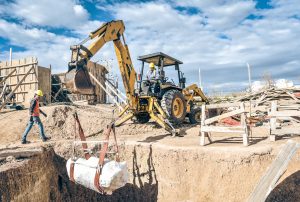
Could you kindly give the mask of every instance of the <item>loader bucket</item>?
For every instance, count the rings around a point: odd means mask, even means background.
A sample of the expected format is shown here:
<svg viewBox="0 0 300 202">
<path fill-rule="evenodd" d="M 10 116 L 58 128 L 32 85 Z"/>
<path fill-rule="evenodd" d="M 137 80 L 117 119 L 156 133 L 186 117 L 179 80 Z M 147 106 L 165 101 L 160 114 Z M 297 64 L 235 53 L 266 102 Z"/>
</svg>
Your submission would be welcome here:
<svg viewBox="0 0 300 202">
<path fill-rule="evenodd" d="M 94 94 L 94 90 L 95 88 L 91 81 L 88 71 L 85 69 L 80 69 L 78 70 L 74 69 L 72 70 L 66 74 L 66 85 L 67 89 L 73 93 L 81 94 L 86 95 L 92 95 Z"/>
</svg>

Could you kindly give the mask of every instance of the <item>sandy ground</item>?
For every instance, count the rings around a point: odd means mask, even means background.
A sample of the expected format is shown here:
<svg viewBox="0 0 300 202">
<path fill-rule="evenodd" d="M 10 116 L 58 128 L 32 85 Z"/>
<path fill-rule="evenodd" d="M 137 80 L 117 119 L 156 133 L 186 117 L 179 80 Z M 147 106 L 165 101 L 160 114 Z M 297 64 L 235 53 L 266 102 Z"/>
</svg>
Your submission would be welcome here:
<svg viewBox="0 0 300 202">
<path fill-rule="evenodd" d="M 116 129 L 117 136 L 120 141 L 132 141 L 150 143 L 158 143 L 170 146 L 189 147 L 195 147 L 205 149 L 217 149 L 224 150 L 229 149 L 253 150 L 262 147 L 267 147 L 275 145 L 279 145 L 291 138 L 296 140 L 300 139 L 296 136 L 292 137 L 290 136 L 284 137 L 275 142 L 270 142 L 268 138 L 269 130 L 267 126 L 255 127 L 251 127 L 250 144 L 249 148 L 242 145 L 242 136 L 234 134 L 214 133 L 210 135 L 214 143 L 209 144 L 204 147 L 199 147 L 200 135 L 199 137 L 200 126 L 196 125 L 184 124 L 179 127 L 183 136 L 179 137 L 172 137 L 164 130 L 152 122 L 145 124 L 140 124 L 129 121 Z M 74 129 L 75 122 L 73 116 L 74 112 L 77 112 L 82 126 L 86 136 L 90 139 L 94 139 L 101 140 L 102 134 L 105 129 L 107 124 L 111 122 L 116 116 L 117 112 L 113 112 L 114 108 L 110 105 L 84 106 L 74 106 L 60 105 L 56 106 L 41 107 L 48 114 L 47 118 L 40 116 L 44 125 L 46 135 L 52 138 L 51 141 L 74 140 L 75 128 Z M 0 145 L 4 146 L 13 145 L 19 145 L 23 133 L 26 127 L 27 122 L 29 118 L 27 109 L 20 111 L 10 111 L 0 113 Z M 41 142 L 39 135 L 38 127 L 34 126 L 27 138 L 33 143 L 37 143 Z M 78 135 L 75 137 L 78 139 Z"/>
<path fill-rule="evenodd" d="M 133 167 L 129 169 L 132 174 L 131 179 L 134 183 L 135 169 L 134 162 L 138 161 L 138 168 L 145 171 L 141 178 L 144 184 L 149 178 L 149 159 L 153 160 L 159 184 L 154 186 L 157 200 L 162 201 L 211 201 L 217 201 L 221 198 L 231 201 L 238 201 L 246 199 L 248 195 L 272 161 L 282 146 L 289 138 L 299 142 L 300 136 L 286 136 L 273 143 L 268 140 L 268 127 L 264 126 L 251 128 L 250 145 L 246 147 L 242 145 L 242 136 L 219 133 L 215 133 L 210 136 L 214 142 L 203 147 L 199 145 L 200 138 L 199 134 L 200 126 L 185 124 L 180 126 L 182 137 L 173 137 L 154 123 L 138 124 L 130 121 L 116 129 L 117 138 L 121 145 L 128 145 L 124 151 L 124 159 L 132 162 Z M 42 117 L 46 135 L 52 138 L 49 142 L 43 144 L 38 134 L 38 127 L 35 126 L 27 138 L 32 144 L 25 145 L 19 144 L 29 118 L 27 110 L 19 111 L 11 111 L 0 113 L 0 151 L 33 148 L 48 145 L 54 145 L 55 152 L 65 158 L 69 158 L 74 140 L 79 140 L 78 134 L 75 138 L 73 113 L 77 112 L 85 134 L 88 140 L 102 140 L 106 125 L 114 119 L 113 107 L 109 105 L 85 106 L 76 106 L 58 105 L 41 108 L 48 114 L 48 118 Z M 281 181 L 298 170 L 300 164 L 299 160 L 300 152 L 298 152 L 296 159 L 291 164 Z M 17 167 L 21 162 L 0 165 L 3 171 L 3 165 L 7 169 Z M 178 193 L 179 189 L 189 194 Z M 136 150 L 138 157 L 133 157 Z M 219 179 L 220 186 L 214 179 Z M 142 183 L 139 187 L 145 187 Z M 146 193 L 150 190 L 144 189 Z M 226 183 L 231 185 L 226 187 Z M 232 188 L 235 190 L 240 189 L 232 192 Z"/>
</svg>

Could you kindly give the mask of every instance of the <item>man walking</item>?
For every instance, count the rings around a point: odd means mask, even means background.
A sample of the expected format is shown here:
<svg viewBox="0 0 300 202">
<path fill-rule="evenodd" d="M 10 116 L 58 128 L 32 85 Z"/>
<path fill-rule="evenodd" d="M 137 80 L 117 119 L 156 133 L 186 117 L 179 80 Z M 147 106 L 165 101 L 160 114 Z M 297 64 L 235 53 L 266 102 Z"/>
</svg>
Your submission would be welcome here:
<svg viewBox="0 0 300 202">
<path fill-rule="evenodd" d="M 29 110 L 30 118 L 24 133 L 22 137 L 22 144 L 31 143 L 28 141 L 26 141 L 26 138 L 34 123 L 38 124 L 40 132 L 40 136 L 43 141 L 44 142 L 50 139 L 51 138 L 46 137 L 44 133 L 44 130 L 43 125 L 39 117 L 40 113 L 47 117 L 47 116 L 39 107 L 39 101 L 43 94 L 41 90 L 37 90 L 35 93 L 34 97 L 31 101 Z"/>
</svg>

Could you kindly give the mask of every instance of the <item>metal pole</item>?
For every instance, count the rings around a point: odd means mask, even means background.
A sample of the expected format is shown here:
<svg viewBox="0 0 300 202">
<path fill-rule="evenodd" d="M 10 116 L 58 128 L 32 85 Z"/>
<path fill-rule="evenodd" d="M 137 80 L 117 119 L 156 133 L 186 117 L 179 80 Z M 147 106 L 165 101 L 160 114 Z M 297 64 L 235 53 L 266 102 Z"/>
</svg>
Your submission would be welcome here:
<svg viewBox="0 0 300 202">
<path fill-rule="evenodd" d="M 252 92 L 252 88 L 251 79 L 251 68 L 249 64 L 250 63 L 245 63 L 247 64 L 248 72 L 249 86 L 250 92 Z"/>
<path fill-rule="evenodd" d="M 201 68 L 199 68 L 199 86 L 201 89 L 202 90 L 203 90 L 202 83 L 201 72 Z"/>
<path fill-rule="evenodd" d="M 9 55 L 10 66 L 12 66 L 12 48 L 10 48 L 10 57 Z"/>
</svg>

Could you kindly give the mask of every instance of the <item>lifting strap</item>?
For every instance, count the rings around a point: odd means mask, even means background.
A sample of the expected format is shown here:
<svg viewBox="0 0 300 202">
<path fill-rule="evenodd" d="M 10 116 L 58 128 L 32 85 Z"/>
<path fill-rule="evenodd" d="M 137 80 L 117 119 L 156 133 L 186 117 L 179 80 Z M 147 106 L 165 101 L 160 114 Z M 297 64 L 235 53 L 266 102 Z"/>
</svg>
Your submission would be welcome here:
<svg viewBox="0 0 300 202">
<path fill-rule="evenodd" d="M 86 139 L 82 128 L 79 120 L 77 112 L 76 111 L 73 115 L 75 120 L 75 124 L 74 125 L 75 129 L 75 133 L 74 138 L 76 138 L 76 125 L 78 125 L 79 136 L 81 141 L 86 141 Z M 70 165 L 70 180 L 74 182 L 75 184 L 74 174 L 74 170 L 75 164 L 72 158 L 72 161 Z M 87 143 L 82 143 L 82 145 L 84 152 L 85 159 L 88 160 L 91 156 L 87 151 Z M 74 154 L 75 147 L 74 145 L 74 149 L 73 152 Z M 74 157 L 75 156 L 71 157 L 74 158 Z"/>
<path fill-rule="evenodd" d="M 74 162 L 73 159 L 70 165 L 70 180 L 75 183 L 74 174 Z"/>
<path fill-rule="evenodd" d="M 95 175 L 94 180 L 94 184 L 98 191 L 103 194 L 105 193 L 99 182 L 100 182 L 100 177 L 102 172 L 103 164 L 104 166 L 104 161 L 108 148 L 109 137 L 111 132 L 113 132 L 115 146 L 116 156 L 116 161 L 118 162 L 120 161 L 119 156 L 119 149 L 117 143 L 116 135 L 115 132 L 115 128 L 114 123 L 110 123 L 112 124 L 108 125 L 107 129 L 105 133 L 105 142 L 100 152 L 99 160 Z"/>
<path fill-rule="evenodd" d="M 75 121 L 75 127 L 77 122 L 78 125 L 79 135 L 81 141 L 86 141 L 86 139 L 82 128 L 79 120 L 77 112 L 76 111 L 73 115 L 75 119 L 76 123 Z M 85 159 L 88 160 L 91 156 L 88 152 L 88 147 L 86 142 L 83 142 L 82 144 L 83 152 L 84 150 Z"/>
<path fill-rule="evenodd" d="M 112 132 L 114 137 L 114 146 L 116 154 L 116 162 L 120 162 L 119 154 L 119 150 L 117 142 L 114 123 L 112 123 L 107 126 L 107 129 L 105 133 L 105 139 L 104 144 L 101 150 L 100 151 L 99 160 L 96 171 L 94 179 L 94 185 L 101 194 L 105 194 L 104 190 L 101 186 L 99 182 L 100 182 L 100 177 L 102 172 L 102 168 L 104 164 L 104 160 L 108 149 L 108 145 L 110 133 Z M 79 134 L 81 141 L 86 141 L 86 139 L 82 128 L 77 114 L 75 111 L 74 115 L 75 121 L 75 128 L 77 122 L 78 126 Z M 73 159 L 70 165 L 70 180 L 74 182 L 75 182 L 74 175 L 75 161 L 74 163 Z M 82 143 L 82 146 L 85 153 L 85 159 L 88 160 L 91 156 L 87 151 L 87 143 Z"/>
</svg>

